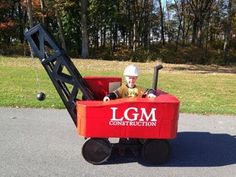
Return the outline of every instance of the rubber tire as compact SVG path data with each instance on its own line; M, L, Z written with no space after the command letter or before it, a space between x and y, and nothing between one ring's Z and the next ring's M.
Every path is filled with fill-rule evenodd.
M87 140L84 144L82 148L82 154L85 160L90 163L97 165L97 164L101 164L107 161L111 154L112 150L112 146L108 139L94 138L90 138L92 139Z
M144 144L142 148L142 157L145 163L152 165L157 165L161 164L165 162L169 159L170 151L170 146L168 141L166 140L150 139L152 140L147 140Z

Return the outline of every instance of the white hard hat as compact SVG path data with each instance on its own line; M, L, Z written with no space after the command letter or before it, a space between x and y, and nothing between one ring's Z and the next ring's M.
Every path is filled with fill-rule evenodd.
M139 74L138 68L132 64L130 65L128 65L125 69L123 75L126 76L138 76Z

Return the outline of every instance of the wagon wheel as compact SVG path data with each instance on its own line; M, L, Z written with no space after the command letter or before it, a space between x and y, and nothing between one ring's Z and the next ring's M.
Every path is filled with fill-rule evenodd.
M142 149L142 157L145 162L149 164L156 165L166 162L169 158L170 150L170 146L168 141L167 140L163 140L151 139L153 140L149 140L145 141L145 142Z
M105 162L110 157L112 150L112 146L108 139L90 138L92 139L87 140L84 144L82 148L82 154L85 160L89 162L89 163L96 164L100 164Z

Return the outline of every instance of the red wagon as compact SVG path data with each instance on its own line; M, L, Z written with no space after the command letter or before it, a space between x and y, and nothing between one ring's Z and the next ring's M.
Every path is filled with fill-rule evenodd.
M156 89L158 75L158 71L163 66L157 66L154 71L153 87L157 92L157 98L126 98L108 101L103 103L102 99L105 95L120 86L122 81L121 77L82 77L70 59L62 49L52 39L48 32L39 24L29 30L24 34L30 44L34 52L39 58L67 109L76 127L79 134L87 139L82 148L82 156L89 162L95 164L100 164L108 160L114 150L123 151L129 149L136 155L140 154L146 162L153 164L159 164L164 162L169 158L170 150L170 146L168 140L176 137L178 124L179 108L179 100L174 96L165 92ZM119 143L113 143L110 142L110 138L119 138ZM82 97L78 98L78 92L82 92Z
M77 130L80 135L91 139L86 142L83 149L84 158L91 163L101 163L108 159L112 151L112 145L109 143L108 138L118 138L138 139L143 141L138 141L139 149L141 148L143 158L147 161L153 163L160 163L168 159L170 149L167 139L172 139L176 137L177 131L179 111L179 100L173 96L158 89L156 98L125 98L114 100L108 102L98 101L77 101L76 108L77 106L77 121L78 123ZM101 99L108 93L112 91L111 88L115 89L114 84L118 87L121 83L121 78L101 77L90 77L88 78L84 78L92 92L100 94L97 96ZM97 156L96 153L104 150L102 159L97 160ZM137 144L136 142L134 147L137 148ZM95 86L99 84L99 88ZM133 143L130 147L132 148Z

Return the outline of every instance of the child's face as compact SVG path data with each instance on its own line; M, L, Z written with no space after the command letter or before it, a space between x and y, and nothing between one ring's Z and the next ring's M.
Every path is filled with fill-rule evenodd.
M125 79L129 88L133 88L135 85L137 78L137 76L125 76Z

